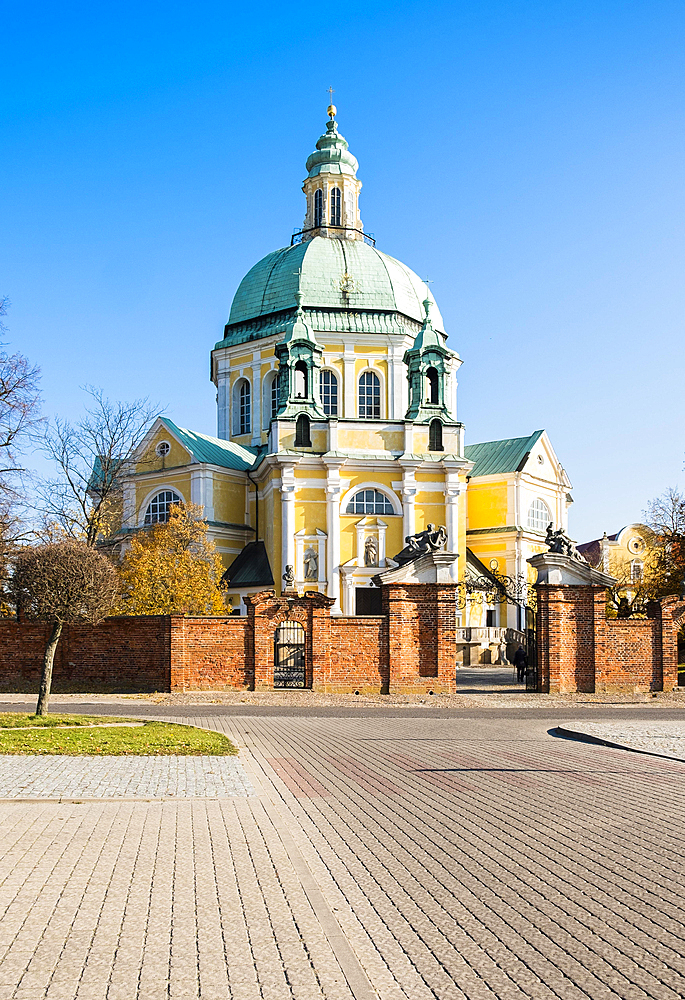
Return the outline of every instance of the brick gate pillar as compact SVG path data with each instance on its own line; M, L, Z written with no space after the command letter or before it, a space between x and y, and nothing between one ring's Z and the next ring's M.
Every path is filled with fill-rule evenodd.
M383 693L453 693L456 689L457 584L453 582L454 564L458 556L454 553L436 552L421 557L403 566L379 574L374 580L381 586L383 611L387 621L381 652L381 672L384 677Z
M532 557L527 561L537 570L538 578L535 587L537 598L537 632L538 690L545 693L595 692L597 623L598 615L604 615L606 588L616 582L613 578L592 568L586 561L551 552L543 552Z

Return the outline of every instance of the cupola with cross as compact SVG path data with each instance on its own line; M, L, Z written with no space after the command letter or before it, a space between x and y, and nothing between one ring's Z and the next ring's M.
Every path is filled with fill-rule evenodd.
M432 301L427 297L424 301L425 316L422 327L418 333L411 348L405 351L403 360L406 366L409 385L409 404L406 414L406 419L421 423L430 422L433 428L433 421L453 423L457 418L452 412L449 388L452 382L452 372L462 363L458 355L446 348L444 334L435 329L431 316ZM434 437L441 436L440 428L436 427Z
M329 119L325 132L316 142L316 151L309 156L306 162L307 176L303 185L307 206L302 233L304 241L320 235L340 239L363 240L363 226L359 213L358 201L361 183L356 176L358 161L349 151L347 142L339 132L335 117L337 110L331 102L328 108Z

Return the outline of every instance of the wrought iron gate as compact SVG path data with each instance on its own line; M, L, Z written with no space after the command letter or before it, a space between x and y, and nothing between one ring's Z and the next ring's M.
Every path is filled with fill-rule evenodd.
M305 688L305 631L300 623L292 621L284 621L276 630L274 638L274 688Z
M527 641L527 651L528 661L525 680L526 684L526 691L537 691L538 687L537 637L536 632L536 614L534 609L527 609L526 633Z

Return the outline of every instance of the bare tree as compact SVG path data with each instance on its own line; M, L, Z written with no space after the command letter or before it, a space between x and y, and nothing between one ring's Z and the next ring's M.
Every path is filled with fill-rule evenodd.
M143 441L159 411L147 398L128 403L108 401L100 389L85 387L91 401L83 418L74 424L59 417L50 422L43 438L43 449L58 469L56 478L41 481L37 489L42 517L50 535L50 528L56 527L71 537L84 539L87 545L92 546L102 542L121 521L123 506L123 479L130 466L135 453Z
M21 475L24 471L20 459L22 447L39 421L39 369L33 365L20 353L10 354L0 340L0 614L3 610L1 592L7 578L10 555L14 544L25 536L25 526L20 515L24 499L22 487ZM0 338L8 332L2 318L7 314L9 303L8 297L0 297Z
M12 601L20 617L48 622L52 625L44 656L36 714L45 715L48 711L55 653L64 624L73 623L97 624L109 614L118 597L118 576L110 561L83 541L65 539L60 542L25 547L19 550L15 557L9 588Z
M11 489L10 478L11 474L21 472L22 468L18 461L18 452L22 440L36 423L38 419L39 397L38 383L39 379L39 369L34 366L20 353L9 354L0 342L0 492L5 493ZM0 317L5 317L9 303L7 297L1 297L0 302ZM0 318L0 335L6 333L6 327Z

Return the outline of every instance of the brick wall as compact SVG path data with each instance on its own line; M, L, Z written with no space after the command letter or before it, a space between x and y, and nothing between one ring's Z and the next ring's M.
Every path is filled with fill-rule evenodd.
M387 621L387 632L382 648L381 667L389 679L389 690L394 693L427 692L452 693L456 688L456 585L424 584L389 584L382 587L383 610Z
M169 690L199 690L246 689L253 686L254 680L252 649L252 636L247 619L235 616L216 618L188 617L174 616L170 618L171 652Z
M135 618L110 618L97 626L66 626L56 649L53 675L53 692L83 691L168 691L170 686L170 619L164 615ZM0 619L0 690L33 693L37 693L45 648L50 628L46 624L20 623L10 619Z
M385 628L385 618L381 616L369 617L334 617L330 619L330 654L327 675L314 685L317 690L346 692L379 693L388 687L387 664L381 665L381 646Z
M651 603L646 619L607 619L606 614L606 593L604 587L537 585L538 602L537 638L538 654L538 686L541 691L553 693L587 692L620 693L672 690L677 684L677 625L674 621L675 597Z

